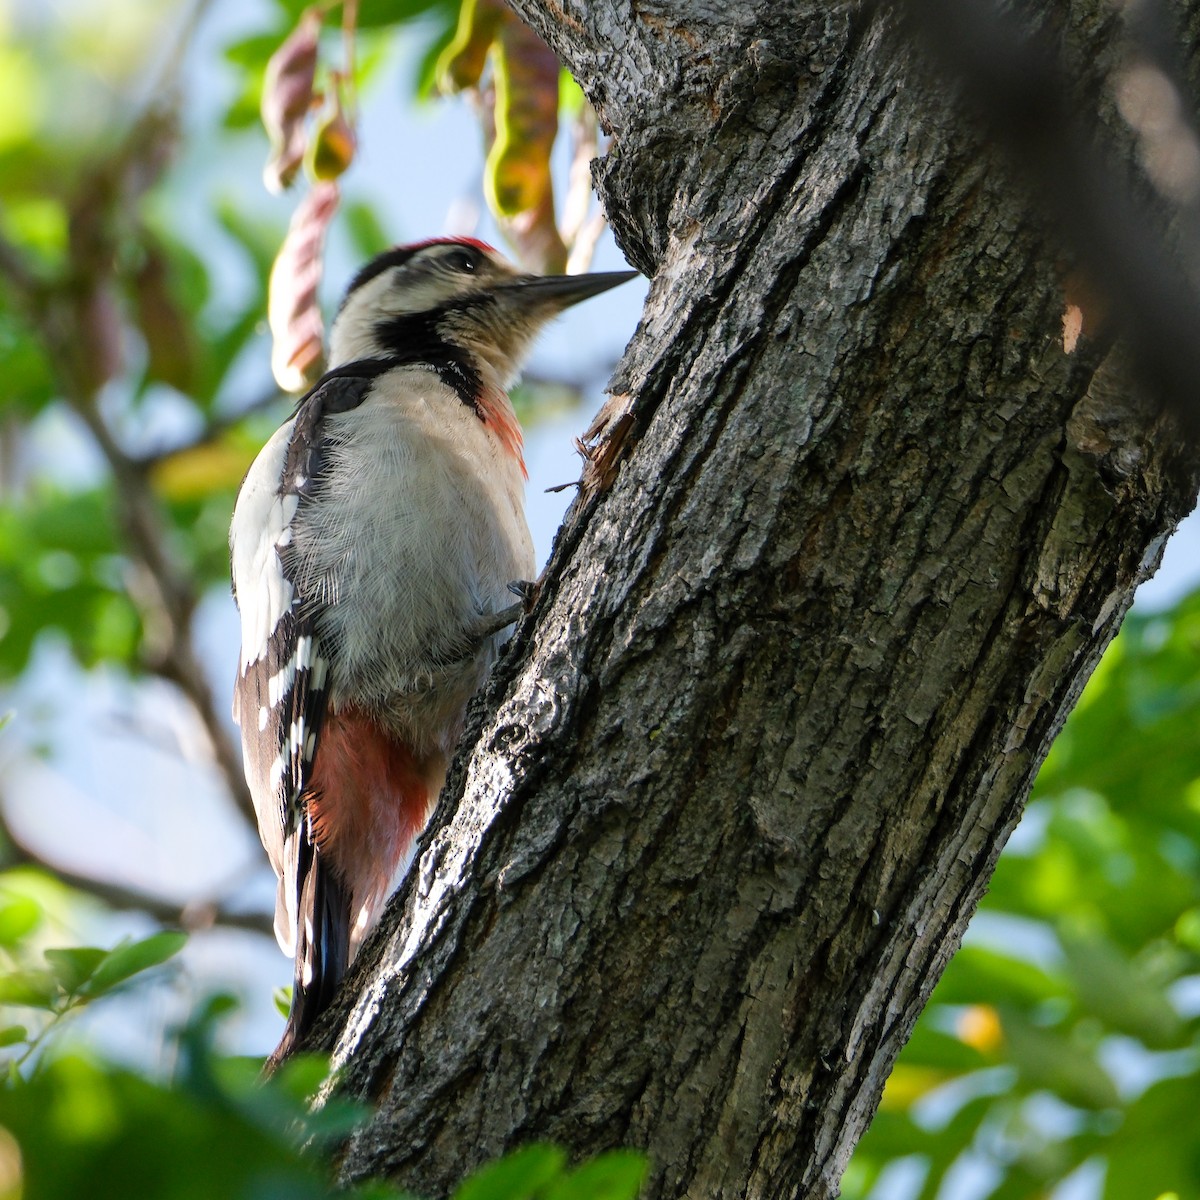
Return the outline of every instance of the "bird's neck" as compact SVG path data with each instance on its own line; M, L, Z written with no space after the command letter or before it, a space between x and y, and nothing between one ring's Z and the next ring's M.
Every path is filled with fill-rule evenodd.
M376 377L393 369L407 366L427 369L435 373L440 381L455 393L459 401L471 409L495 438L502 452L516 462L524 479L529 479L523 456L523 433L511 401L499 373L493 364L478 359L459 347L444 342L444 349L429 357L408 350L381 355L375 346L371 355L346 361L335 359L322 377L321 383L334 376Z

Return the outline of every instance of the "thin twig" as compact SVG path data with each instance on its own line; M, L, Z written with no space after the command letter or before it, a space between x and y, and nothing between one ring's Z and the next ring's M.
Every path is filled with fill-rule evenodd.
M142 911L164 925L194 931L219 926L273 935L273 919L265 913L232 910L220 901L210 898L180 904L152 894L80 873L48 860L16 835L0 808L0 834L9 848L11 865L33 866L48 871L68 886L98 899L111 908L121 911Z
M148 471L164 461L178 455L190 452L215 442L227 432L235 428L248 418L279 404L283 394L277 386L273 386L255 399L227 413L209 418L202 429L192 438L171 445L160 447L143 454L131 457L131 461L140 471Z

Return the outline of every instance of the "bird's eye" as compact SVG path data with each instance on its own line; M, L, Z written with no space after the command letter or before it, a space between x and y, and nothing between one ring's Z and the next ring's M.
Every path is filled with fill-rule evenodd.
M455 250L443 257L443 263L452 270L465 273L474 273L478 265L478 254L466 248Z

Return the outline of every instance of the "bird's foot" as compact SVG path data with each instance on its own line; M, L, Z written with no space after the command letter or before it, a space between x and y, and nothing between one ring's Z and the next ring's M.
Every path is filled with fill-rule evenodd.
M508 591L520 598L522 607L525 613L532 611L540 595L541 581L518 580L510 582L507 586Z
M472 631L479 640L483 641L517 622L523 616L532 610L539 593L539 584L531 581L512 581L507 586L509 591L521 598L519 602L508 606L494 613L479 616Z

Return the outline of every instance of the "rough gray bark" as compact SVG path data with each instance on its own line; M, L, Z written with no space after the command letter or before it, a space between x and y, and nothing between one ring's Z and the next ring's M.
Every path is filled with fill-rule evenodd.
M878 14L822 3L723 5L522 0L519 6L588 87L614 142L597 175L621 245L656 282L618 380L634 417L612 485L585 490L557 547L541 602L491 682L470 758L456 773L407 887L363 955L325 1032L341 1068L340 1087L375 1104L377 1115L343 1150L343 1178L388 1174L420 1194L446 1194L470 1167L521 1141L550 1137L581 1153L630 1144L652 1155L651 1197L828 1197L874 1109L890 1066L979 899L1049 743L1197 485L1197 458L1148 406L1134 401L1105 345L1087 334L1067 353L1057 266L1019 194ZM1067 31L1099 79L1113 63L1111 17L1080 4Z

